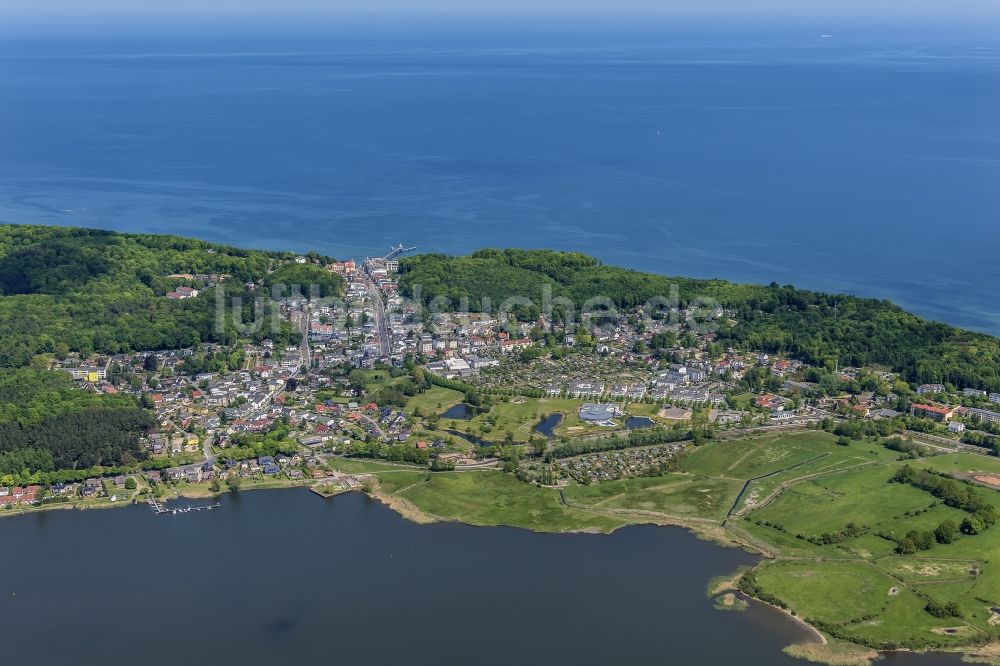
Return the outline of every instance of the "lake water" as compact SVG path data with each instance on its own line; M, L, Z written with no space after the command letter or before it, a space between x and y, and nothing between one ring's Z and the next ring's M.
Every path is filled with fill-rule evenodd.
M543 435L547 437L553 437L555 429L563 421L563 415L557 412L547 415L536 425L535 430Z
M478 446L492 446L496 442L491 442L475 435L462 432L458 430L444 428L442 431L454 437L466 440L468 442Z
M249 492L224 496L221 509L176 516L155 516L144 506L98 511L56 511L3 519L0 558L4 659L9 663L100 663L109 665L200 663L276 664L281 663L457 664L564 663L587 664L801 664L781 654L781 646L804 638L804 630L779 613L761 606L743 613L715 611L704 590L710 578L755 560L743 551L715 546L674 528L632 527L611 535L537 534L510 528L476 528L455 524L415 525L360 494L323 499L303 490ZM923 665L959 662L950 658L893 657L889 663Z
M460 403L450 407L442 413L441 417L445 419L458 419L467 420L472 419L475 415L475 409L470 405L464 403Z
M340 257L384 253L391 243L404 242L425 251L464 252L485 246L549 247L587 252L611 263L668 274L783 283L890 298L920 314L999 334L1000 225L1000 36L992 29L799 24L698 25L673 22L434 21L366 23L282 20L121 25L103 18L91 25L0 26L0 221L92 226L128 231L169 232L250 246L326 252Z
M629 416L626 420L624 426L627 429L641 429L650 427L654 425L654 421L653 421L647 417L635 416Z

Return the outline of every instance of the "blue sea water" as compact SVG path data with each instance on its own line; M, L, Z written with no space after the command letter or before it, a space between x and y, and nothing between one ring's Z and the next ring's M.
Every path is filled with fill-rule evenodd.
M929 26L885 29L875 26L803 24L710 26L657 20L634 22L442 20L406 21L289 20L143 24L93 22L85 26L5 28L0 36L0 220L181 234L249 246L323 252L342 257L381 253L401 241L425 251L460 253L486 246L548 247L586 252L614 264L663 273L800 286L888 298L921 315L1000 334L1000 266L1000 33Z

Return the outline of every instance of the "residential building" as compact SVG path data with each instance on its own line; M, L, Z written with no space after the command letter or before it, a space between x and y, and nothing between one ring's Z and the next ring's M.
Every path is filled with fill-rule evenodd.
M923 404L913 403L911 406L911 414L941 422L949 421L955 413L955 408L944 405L936 404Z
M63 368L70 373L73 379L85 381L94 382L106 379L107 373L106 367L87 365L82 365L78 367Z
M997 412L983 409L971 408L967 412L969 417L974 418L984 423L995 424L1000 424L1000 412Z

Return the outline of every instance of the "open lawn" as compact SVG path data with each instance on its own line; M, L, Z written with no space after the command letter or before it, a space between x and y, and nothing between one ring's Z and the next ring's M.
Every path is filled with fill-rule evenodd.
M1000 458L968 453L960 453L956 454L946 454L927 458L926 467L936 470L954 474L966 474L980 472L987 474L1000 476Z
M883 569L910 585L926 583L957 582L970 582L975 580L977 575L972 572L983 569L982 561L916 556L894 556L882 559L879 564Z
M798 466L753 481L741 497L737 510L743 512L757 508L770 502L779 494L791 486L835 473L844 473L855 470L860 467L876 464L870 457L862 455L854 456L847 449L810 459Z
M327 463L333 469L350 474L373 473L374 472L404 470L423 471L423 468L368 459L335 457L328 459Z
M407 401L406 410L410 415L418 411L423 415L441 414L450 407L461 402L464 398L463 394L457 391L437 386L433 386L427 390L412 397Z
M596 508L646 511L672 516L691 517L713 519L721 522L741 486L740 482L727 479L705 479L683 474L668 474L660 477L628 479L605 482L590 486L572 486L566 490L567 497L580 504Z
M936 500L928 494L911 486L888 482L895 470L885 466L859 468L852 473L829 475L792 486L766 506L750 513L751 518L783 526L790 533L817 536L823 533L841 530L851 521L856 525L894 527L890 521L902 519L906 512L928 508Z
M762 565L756 573L761 586L785 601L796 614L837 637L860 641L882 648L902 646L931 646L944 647L959 644L980 633L975 627L967 627L964 619L935 617L923 610L928 600L869 563L858 561L822 561L818 562L779 562Z
M394 495L405 489L418 484L427 483L431 476L431 472L425 471L410 471L401 469L385 471L377 475L383 493Z
M420 510L440 518L460 521L474 525L506 525L538 531L564 532L585 530L589 531L608 532L627 523L626 519L618 519L566 506L561 502L558 490L539 488L518 481L508 474L490 471L442 473L434 474L428 480L397 493ZM379 477L384 483L389 475L385 474Z
M951 647L1000 634L1000 617L994 617L988 608L1000 602L1000 578L990 560L1000 560L1000 529L995 527L975 536L962 535L952 544L936 544L929 550L906 556L895 555L895 543L874 533L902 536L911 530L932 530L946 518L959 523L967 514L912 486L888 482L895 470L905 463L880 456L872 464L820 476L788 487L766 506L748 513L739 523L742 528L777 549L778 561L761 565L757 576L761 590L778 598L831 635L877 647ZM814 545L796 535L813 536L844 529L848 522L869 527L869 533L826 545ZM948 470L957 462L963 467L983 464L977 457L937 456L924 461L908 461L913 466ZM940 604L956 602L963 616L938 618L923 609L931 599ZM984 488L976 491L1000 507L1000 492Z
M724 476L744 480L785 469L834 451L835 439L827 433L815 431L807 431L784 434L771 434L741 439L719 441L695 449L683 458L683 466L685 470L706 476Z
M820 620L826 623L837 625L857 621L880 614L899 597L888 595L897 582L873 566L863 562L782 562L768 563L758 568L756 575L759 584L786 601L791 609L803 618Z

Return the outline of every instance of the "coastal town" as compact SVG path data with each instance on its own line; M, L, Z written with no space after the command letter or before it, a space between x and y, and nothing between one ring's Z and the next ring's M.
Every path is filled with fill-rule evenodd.
M0 90L0 487L3 654L7 662L92 660L105 666L342 661L435 666L669 664L900 666L1000 662L1000 311L995 304L1000 206L1000 2L554 2L235 0L1 2Z
M920 320L890 303L769 286L668 278L609 267L582 255L549 251L485 250L466 257L416 253L399 244L383 256L343 260L317 254L244 250L177 238L100 236L44 229L32 233L66 233L71 254L90 243L136 257L102 294L133 293L137 304L87 302L74 292L65 303L92 313L41 307L8 322L24 329L1 353L18 366L1 372L0 516L127 507L127 519L215 525L243 503L295 501L322 510L379 502L413 523L450 521L551 532L609 533L633 524L677 525L705 539L753 551L761 560L709 588L719 607L742 606L754 599L794 614L826 641L801 654L832 663L868 663L886 649L973 649L1000 628L1000 604L989 556L1000 537L1000 396L992 365L995 339ZM31 334L25 321L55 315L60 336ZM16 275L38 272L33 255L25 255ZM52 258L50 281L64 280L59 258ZM106 311L123 312L107 324Z
M134 395L155 414L156 428L141 441L147 455L142 467L55 484L0 485L0 507L8 510L63 503L113 503L184 495L205 496L242 488L305 485L324 495L363 488L367 475L350 471L345 459L377 459L436 470L502 468L533 484L556 486L646 475L675 467L679 455L706 438L733 437L744 433L820 428L833 431L845 423L879 421L896 423L898 434L940 449L988 455L995 451L1000 431L1000 393L939 383L912 386L884 368L814 368L792 357L721 347L712 332L701 332L689 310L658 320L632 310L588 328L539 319L528 321L471 313L428 313L401 293L399 245L386 256L321 264L324 270L343 279L343 297L335 302L295 295L280 300L281 317L302 334L296 345L276 345L269 340L85 358L72 354L53 364L90 392ZM192 298L226 279L224 275L173 274L168 277L181 283L163 298ZM625 443L601 446L609 436ZM732 317L720 308L712 318ZM316 263L300 255L295 264Z

